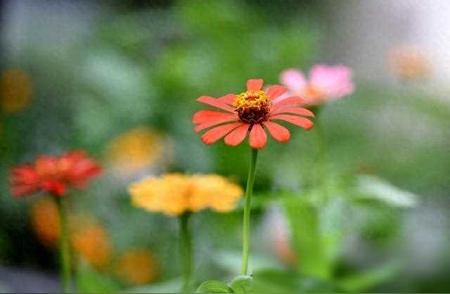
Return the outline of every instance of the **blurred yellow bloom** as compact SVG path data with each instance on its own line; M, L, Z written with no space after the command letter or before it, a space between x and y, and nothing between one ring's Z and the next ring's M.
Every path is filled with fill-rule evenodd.
M82 218L75 227L73 226L71 234L71 242L74 252L78 254L78 256L88 262L90 265L99 269L104 268L110 264L112 253L112 249L108 235L104 228L93 220L86 221L86 218Z
M162 135L149 128L143 127L139 127L128 131L115 138L110 142L106 152L107 161L114 167L127 172L135 172L152 165L158 161L163 159L165 151L167 151L166 143Z
M190 206L192 211L197 211L203 209L210 208L219 212L227 212L233 210L243 193L242 188L223 177L218 175L214 175L194 175L190 177Z
M117 266L117 274L120 278L120 279L129 284L136 285L140 285L149 283L155 280L158 275L158 265L152 253L145 249L133 249L124 253L119 259Z
M132 202L136 207L140 207L153 212L160 212L172 216L180 215L186 212L196 212L203 209L209 208L221 212L231 211L236 205L243 193L242 188L223 177L216 175L189 175L173 173L164 175L158 178L147 178L130 185L129 192L132 197Z
M57 206L53 200L49 198L41 198L31 206L30 216L31 220L31 224L35 233L38 238L45 246L52 247L56 246L59 238L59 218Z
M419 49L415 47L411 46L399 46L390 50L388 58L389 66L392 71L394 75L401 79L408 80L412 80L427 77L431 72L431 65L428 59L423 52Z
M26 107L30 103L31 99L32 89L31 82L27 74L23 71L19 69L11 69L2 73L0 80L0 106L4 112L9 113L14 113L19 111Z

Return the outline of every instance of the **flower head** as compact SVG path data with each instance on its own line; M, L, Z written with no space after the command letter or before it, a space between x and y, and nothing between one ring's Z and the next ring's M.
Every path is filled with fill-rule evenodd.
M158 178L147 178L130 185L129 190L132 197L132 201L135 206L140 207L153 212L160 212L170 216L180 215L187 212L195 212L209 208L221 212L231 211L236 205L243 193L241 187L218 175L189 175L173 173L164 175Z
M130 249L123 254L119 259L117 266L117 275L125 282L129 284L136 285L140 285L149 283L153 281L157 278L159 271L159 267L157 262L155 258L152 253L148 250L144 249Z
M168 145L165 139L161 134L149 128L143 127L139 127L130 130L113 139L108 146L106 154L108 162L114 167L122 171L130 173L136 172L150 166L163 159L167 149Z
M31 206L30 215L30 221L33 229L37 237L44 245L48 247L55 247L59 238L60 223L57 205L52 199L44 198L40 199Z
M431 65L430 61L426 55L421 49L413 46L399 46L395 47L389 51L388 58L389 66L393 74L397 77L404 80L415 80L429 76L431 72Z
M249 143L252 148L257 149L261 149L266 145L267 139L266 129L274 139L280 142L287 142L290 138L290 133L288 129L273 121L284 121L305 129L312 129L313 123L308 119L304 117L314 117L312 112L300 106L304 103L303 99L297 96L291 96L281 100L281 95L288 91L285 87L278 85L269 86L267 90L263 90L263 80L259 79L251 79L247 81L247 90L238 95L234 94L229 94L219 98L204 96L199 97L197 101L221 110L202 110L195 113L192 120L195 125L194 131L198 132L206 130L206 132L200 137L205 144L212 144L223 138L226 144L230 146L236 146L243 142L245 138L249 135Z
M78 217L73 219L73 222L70 234L72 247L79 257L86 261L95 268L102 269L109 265L112 255L112 248L109 237L104 227L98 223L95 219L83 216L82 218Z
M352 77L352 73L351 69L343 65L331 66L318 64L312 67L308 80L301 71L294 69L290 69L283 71L280 78L282 84L286 86L291 94L298 95L305 98L307 105L319 105L329 101L338 99L350 94L354 91L354 86L351 79Z
M287 265L296 265L298 261L298 255L296 251L292 248L291 243L291 233L289 230L289 226L286 219L281 210L277 207L276 207L269 210L268 217L268 226L270 233L268 237L273 251L276 257L283 263Z
M112 252L112 246L108 235L104 227L94 218L88 215L69 214L68 217L70 239L72 247L79 257L86 261L91 265L99 269L107 266L111 260ZM30 219L32 227L37 237L42 244L51 248L56 247L60 236L60 218L57 205L53 199L47 198L40 199L31 206Z
M31 99L32 91L32 87L30 79L28 75L23 71L19 69L11 69L2 73L0 80L0 107L4 112L9 113L15 113L20 111L26 107L30 103Z
M48 192L56 196L63 196L68 187L79 189L84 189L90 179L96 176L101 172L101 168L82 151L71 151L59 157L43 155L36 159L34 163L21 165L12 169L10 176L11 191L14 196L23 196L42 191Z

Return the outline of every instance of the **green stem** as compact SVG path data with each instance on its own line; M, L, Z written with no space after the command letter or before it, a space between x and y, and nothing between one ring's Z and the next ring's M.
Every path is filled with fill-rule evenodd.
M60 221L60 233L59 244L60 272L60 276L62 287L63 293L70 293L71 272L70 250L69 246L67 222L66 209L66 201L65 197L55 196L58 208Z
M251 199L253 191L253 185L254 183L256 166L258 150L256 149L251 149L251 159L249 169L246 189L245 202L243 221L243 241L242 256L242 260L241 275L247 275L248 269L248 264L250 244L250 228L251 206Z
M328 154L326 142L326 138L324 132L322 120L323 119L320 115L323 109L323 106L318 106L316 110L316 115L314 131L315 131L316 147L317 152L316 154L315 169L313 181L314 188L322 187L320 189L321 200L326 200L328 196L327 186L328 172L328 165L327 158Z
M192 237L191 232L189 226L190 213L184 213L179 217L180 225L180 251L182 260L183 274L183 280L182 293L188 293L192 292L192 270L193 266L192 247Z
M316 120L314 130L315 128L316 142L317 155L316 174L315 185L319 185L323 184L323 180L325 175L326 165L327 160L326 159L327 153L326 151L325 138L322 127L322 124L318 116L316 116Z

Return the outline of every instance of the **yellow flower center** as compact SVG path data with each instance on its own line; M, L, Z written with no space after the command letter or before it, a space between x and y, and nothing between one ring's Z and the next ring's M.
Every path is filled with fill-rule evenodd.
M251 124L255 124L260 123L267 120L268 115L270 110L271 101L264 91L260 90L261 91L247 91L237 95L234 101L233 105L241 121Z

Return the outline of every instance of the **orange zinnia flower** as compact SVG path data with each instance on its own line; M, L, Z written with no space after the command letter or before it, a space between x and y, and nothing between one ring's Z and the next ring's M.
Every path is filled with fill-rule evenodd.
M137 249L130 249L120 256L117 267L117 274L121 280L129 284L136 285L141 285L149 283L153 281L158 277L159 271L159 266L157 261L154 255L149 250L136 248Z
M63 196L68 188L83 189L87 184L89 179L97 175L101 172L101 168L82 151L71 151L59 157L44 155L40 156L34 163L21 165L13 168L10 175L11 193L17 197L31 194L42 191L48 192L56 196Z
M307 130L313 127L313 123L305 117L314 117L314 114L309 110L300 106L304 103L303 99L297 96L291 96L287 98L279 99L281 95L285 93L287 89L280 85L275 85L268 87L266 91L262 90L263 84L263 79L251 79L247 81L247 91L240 94L229 94L219 98L204 96L199 97L197 101L217 108L223 111L202 110L195 113L193 117L193 123L196 125L194 131L199 132L208 129L201 137L202 141L206 144L212 144L224 137L225 143L230 146L236 146L243 142L243 141L249 133L249 143L252 148L257 149L262 149L266 144L267 140L266 129L274 139L280 142L287 142L290 138L290 133L288 129L279 124L274 122L274 120L279 120L288 122Z

